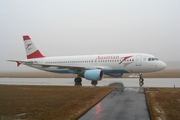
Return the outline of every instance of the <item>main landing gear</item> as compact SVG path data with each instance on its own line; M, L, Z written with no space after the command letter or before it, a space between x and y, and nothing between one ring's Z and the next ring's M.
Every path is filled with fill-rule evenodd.
M78 77L74 79L75 85L76 86L82 86L82 82L81 84L82 80L80 77Z
M141 73L139 75L139 85L142 86L144 85L144 80Z
M91 81L91 83L94 87L95 86L98 84L98 81Z
M74 79L75 85L76 86L82 86L82 82L81 84L82 80L80 77L78 77ZM95 86L98 84L98 81L91 81L91 83L94 87Z

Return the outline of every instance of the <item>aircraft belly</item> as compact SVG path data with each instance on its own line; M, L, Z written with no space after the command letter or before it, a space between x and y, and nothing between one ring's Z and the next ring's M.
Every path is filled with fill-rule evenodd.
M104 74L113 73L128 73L128 71L124 70L120 70L116 69L118 70L103 70Z

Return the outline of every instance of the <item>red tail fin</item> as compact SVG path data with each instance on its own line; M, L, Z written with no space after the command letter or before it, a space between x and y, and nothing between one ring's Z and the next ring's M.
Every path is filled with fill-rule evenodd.
M27 59L37 58L41 58L44 57L38 49L37 49L28 35L24 35L26 36L23 36L24 43L27 57Z

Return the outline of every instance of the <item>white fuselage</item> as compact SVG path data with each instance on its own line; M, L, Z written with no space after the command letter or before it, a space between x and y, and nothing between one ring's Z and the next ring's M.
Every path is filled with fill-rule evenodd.
M50 57L39 58L33 59L28 59L24 61L30 61L26 63L25 64L25 65L42 70L51 72L60 73L72 73L76 74L80 73L83 68L83 70L90 69L102 69L104 74L115 73L134 73L149 72L153 72L157 71L162 70L166 67L166 64L163 62L154 57L153 55L140 53L130 53L126 54L110 54L92 55L88 55L70 56Z

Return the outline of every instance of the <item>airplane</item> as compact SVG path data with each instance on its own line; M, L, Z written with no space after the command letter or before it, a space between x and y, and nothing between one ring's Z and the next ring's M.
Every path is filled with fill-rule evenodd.
M75 84L81 84L83 78L90 80L92 85L97 85L98 81L102 80L104 75L106 75L117 78L123 76L123 74L128 73L138 73L139 75L139 80L142 84L144 80L142 76L142 73L153 72L162 70L166 68L166 64L162 61L152 55L144 53L137 53L115 54L110 54L88 55L67 56L63 56L47 57L40 52L33 43L31 39L28 35L24 35L23 37L27 58L28 59L20 60L9 60L7 61L16 62L18 66L22 64L23 64L30 67L49 72L58 73L77 74L77 76L74 80Z

